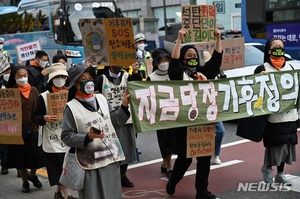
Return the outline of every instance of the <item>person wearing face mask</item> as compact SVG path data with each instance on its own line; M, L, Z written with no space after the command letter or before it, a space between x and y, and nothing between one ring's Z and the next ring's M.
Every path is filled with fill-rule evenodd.
M147 77L147 81L170 81L168 73L169 64L171 57L167 51L168 50L166 50L162 48L158 48L154 50L152 54L152 58L153 72ZM160 169L161 173L164 173L168 179L171 177L172 171L171 158L172 154L172 150L170 146L168 144L168 140L171 135L172 137L172 133L173 129L166 129L162 130L158 130L156 131L157 135L157 138L161 154L161 155L163 159Z
M48 54L44 51L41 50L36 52L35 59L31 61L29 67L28 65L29 75L28 80L30 84L31 85L36 87L40 93L44 92L46 89L47 80L49 71L48 70L47 66L49 65L49 59Z
M48 90L40 94L33 116L35 123L43 127L40 132L42 135L42 148L44 153L45 159L45 163L47 170L50 187L56 185L56 191L54 194L54 199L72 199L74 198L70 193L69 189L59 183L59 179L62 172L64 156L68 148L61 140L61 133L62 121L58 119L57 115L52 115L48 114L48 105L47 94L52 93L56 93L67 92L66 86L65 86L68 75L65 64L60 63L53 63L49 68L49 76L46 88ZM58 138L54 141L53 138Z
M145 45L146 40L145 35L142 33L138 33L138 34L134 36L135 45L136 49L137 61L139 64L139 69L142 70L147 71L146 68L146 59L151 59L151 54L149 52L145 51L146 43Z
M114 199L118 199L122 197L122 190L120 182L120 166L119 162L125 159L124 153L115 129L120 125L124 125L130 116L128 109L129 99L130 96L126 90L121 98L120 108L118 110L114 109L102 94L94 94L94 87L93 78L95 71L93 67L88 67L84 64L76 64L68 70L70 81L68 88L70 100L67 104L64 111L64 119L62 125L62 132L61 137L63 142L70 147L69 153L75 154L79 164L85 171L84 184L84 188L78 191L79 199L97 199L101 198ZM98 128L101 132L95 132L92 127Z
M178 33L178 38L176 43L173 49L172 56L168 71L169 76L170 80L182 80L186 81L189 80L200 81L204 81L208 79L213 79L219 72L220 65L213 65L205 64L204 66L200 66L199 61L199 55L197 50L194 46L186 45L181 48L181 44L184 38L187 34L187 30L181 29ZM187 127L178 127L173 130L173 135L171 139L173 153L178 155L175 161L173 168L172 174L166 186L166 190L169 195L173 195L175 192L176 185L180 182L188 168L192 162L192 158L186 158L186 154ZM204 157L196 157L197 162L195 186L196 190L196 199L214 199L217 197L208 190L208 181L210 169L210 162L211 156L206 156ZM220 31L216 28L214 32L217 39L215 47L215 53L217 57L222 57L221 36Z
M30 193L30 186L28 181L31 181L36 188L40 188L43 186L36 175L36 171L37 169L45 166L43 160L43 153L41 147L38 146L38 125L34 123L32 115L34 111L35 107L37 103L39 94L36 88L32 86L28 83L28 71L26 67L22 66L17 66L12 69L7 86L7 88L19 88L21 95L22 119L22 137L25 145L8 145L8 149L7 160L8 168L17 168L21 176L23 184L22 185L22 192L26 193ZM27 169L30 169L30 174L27 173Z
M239 120L237 131L237 135L243 136L257 134L263 141L265 149L264 158L264 162L261 170L265 183L280 183L291 187L292 182L284 176L284 170L285 164L292 164L293 161L296 161L296 144L298 144L297 129L297 122L298 118L297 109L293 109L285 112L261 116ZM284 55L284 43L282 39L278 38L271 38L266 42L264 56L264 63L256 68L254 72L255 73L265 74L269 72L286 71L293 70L292 65L286 63ZM277 174L273 180L273 173L272 166L277 166Z
M132 80L139 81L143 80L139 73L138 68L138 63L136 62L132 64L132 74L130 75L122 70L122 66L108 66L104 68L104 74L100 75L96 80L95 89L105 96L112 107L119 109L122 102L122 97L127 88L127 82ZM121 162L120 170L121 172L121 183L123 187L133 187L134 185L128 178L126 174L129 162L130 164L137 160L136 151L136 143L135 136L131 119L124 125L120 126L120 128L116 128L116 130L124 151L126 159Z

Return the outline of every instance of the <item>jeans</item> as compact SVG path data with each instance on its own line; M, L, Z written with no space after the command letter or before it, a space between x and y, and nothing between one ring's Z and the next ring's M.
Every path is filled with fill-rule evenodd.
M224 136L225 130L223 123L224 122L216 122L215 124L216 130L215 145L215 156L219 156L220 155L220 151L222 142Z

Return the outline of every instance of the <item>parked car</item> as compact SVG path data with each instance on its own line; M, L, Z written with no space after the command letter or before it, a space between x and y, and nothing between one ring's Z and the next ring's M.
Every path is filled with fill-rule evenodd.
M263 63L265 46L263 44L257 43L245 43L245 57L244 55L245 61L245 66L246 67L227 70L223 71L227 77L233 77L249 75L255 74L254 73L255 68ZM292 59L289 55L285 55L285 59L287 60L287 64L291 64L292 65L294 69L300 69L300 61Z

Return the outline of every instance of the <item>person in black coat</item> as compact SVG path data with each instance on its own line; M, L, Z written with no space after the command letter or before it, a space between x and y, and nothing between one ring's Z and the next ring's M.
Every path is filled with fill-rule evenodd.
M292 109L284 112L243 119L239 122L237 130L237 135L256 141L261 141L262 138L265 149L264 163L261 169L265 183L273 183L272 165L277 167L277 174L275 177L275 183L282 183L290 186L293 184L284 175L284 168L285 164L292 164L292 162L296 160L296 149L295 145L298 143L297 132L297 126L298 114L296 109ZM264 63L255 69L254 73L258 73L265 74L269 72L284 71L293 70L292 66L286 63L284 55L284 43L282 39L278 38L273 38L268 40L265 46Z
M219 73L220 64L213 64L215 65L205 64L202 68L199 64L199 55L195 46L187 45L181 48L181 43L185 35L187 35L187 31L185 29L181 29L178 33L178 38L172 53L172 57L169 68L168 73L171 80L190 80L199 81L203 80L212 79ZM177 184L183 177L188 168L192 162L192 158L186 158L186 151L187 145L186 141L187 131L187 127L180 127L175 129L174 130L173 137L171 141L173 146L172 148L174 153L178 155L177 159L175 161L172 174L167 184L166 189L167 193L171 195L175 194L175 188ZM203 157L197 157L197 161L196 178L195 186L197 191L196 198L207 199L205 198L214 199L217 197L215 195L208 191L208 180L210 169L210 162L211 156L207 156ZM221 34L219 30L215 29L214 33L217 38L215 49L211 62L223 60L222 59Z

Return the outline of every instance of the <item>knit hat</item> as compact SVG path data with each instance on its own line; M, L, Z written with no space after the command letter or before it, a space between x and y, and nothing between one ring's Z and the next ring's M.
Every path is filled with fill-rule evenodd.
M56 63L52 64L49 68L49 77L47 82L49 83L51 79L52 79L57 76L61 75L66 76L68 76L68 74L66 70L66 66L64 64L60 63Z
M162 48L159 48L155 49L152 53L152 66L157 66L160 62L163 57L168 57L169 60L170 58L170 56L166 49Z
M134 42L136 43L140 41L146 41L145 36L143 33L138 33L138 34L134 36Z
M1 74L6 71L6 70L10 68L10 64L7 57L4 55L3 51L0 51L0 74Z
M205 63L209 61L211 58L211 54L207 51L203 51L204 61Z
M93 67L88 67L84 64L82 63L78 63L80 64L76 64L71 67L68 71L70 82L67 88L68 89L72 88L75 84L77 80L80 76L82 74L85 72L89 72L93 77L95 74L95 68Z

